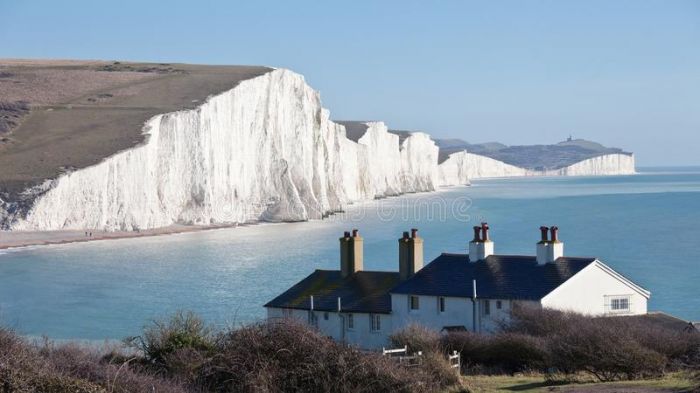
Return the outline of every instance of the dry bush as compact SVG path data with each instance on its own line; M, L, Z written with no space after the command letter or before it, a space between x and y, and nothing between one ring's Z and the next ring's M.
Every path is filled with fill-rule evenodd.
M181 373L190 374L194 373L195 363L204 363L214 349L213 335L211 330L201 319L192 313L179 311L166 321L154 321L150 326L146 327L142 336L130 337L125 340L126 344L142 352L145 358L157 371L161 371L176 375Z
M308 326L293 320L283 320L273 323L252 325L222 333L218 338L216 346L216 355L202 371L199 382L205 389L220 392L290 392L299 391L322 392L425 392L438 390L457 381L453 372L448 380L444 373L449 367L443 362L426 361L424 367L408 369L398 365L390 359L375 353L362 352L355 348L342 346L312 330Z
M676 370L685 369L695 369L700 368L700 333L689 331L684 331L672 329L658 325L648 320L636 318L626 318L614 318L614 321L608 322L617 326L618 330L630 332L629 333L633 339L643 346L664 355L669 361L669 367Z
M407 368L380 354L366 352L339 344L321 335L304 324L293 320L267 324L257 324L213 334L195 315L179 313L167 322L157 322L146 329L142 338L129 341L138 348L137 353L114 349L110 352L74 344L60 345L47 341L42 344L29 343L12 332L0 329L0 392L25 393L33 392L56 393L96 393L277 392L433 392L458 383L459 379L443 357L427 354L419 367Z
M390 335L389 339L393 348L402 348L407 345L409 353L421 351L423 352L438 351L440 342L440 334L436 331L418 324L410 324L401 330L397 331Z
M631 379L657 376L670 369L685 369L700 366L700 334L680 330L661 325L653 320L636 317L590 317L577 314L532 307L521 306L513 309L513 321L505 330L543 338L547 343L550 366L565 372L587 371L600 380L621 379Z
M147 393L162 392L185 393L185 389L179 384L154 376L132 367L127 363L110 363L95 350L72 344L64 345L55 345L49 341L40 345L27 342L11 331L0 329L0 391L10 393L40 392L45 393L95 393L99 392L122 393Z
M546 344L541 338L522 334L504 332L490 335L468 332L453 332L442 337L441 344L445 351L451 351L455 350L461 353L462 359L463 371L468 373L470 369L478 368L482 370L487 369L492 373L512 373L531 370L545 370L548 356Z
M640 344L627 331L621 331L613 324L606 325L593 320L586 323L578 325L576 329L572 329L549 338L550 361L553 366L562 371L570 374L580 371L588 372L602 381L656 377L663 374L667 363L665 356Z
M504 326L502 330L506 331L530 335L540 337L545 337L564 332L570 330L583 321L591 319L580 314L569 312L565 312L519 303L515 303L512 311L510 323Z

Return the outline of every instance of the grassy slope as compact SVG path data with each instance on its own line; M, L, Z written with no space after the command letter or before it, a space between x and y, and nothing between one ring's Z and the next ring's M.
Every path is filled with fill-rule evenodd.
M116 63L98 62L63 62L39 61L21 62L0 60L0 70L6 74L0 85L0 101L27 100L33 109L9 135L10 140L0 146L0 194L11 201L24 189L56 177L65 170L90 166L117 152L135 146L143 141L142 126L151 117L158 114L196 107L209 96L228 90L243 80L252 78L268 72L270 68L251 66L212 66L177 64Z
M672 373L660 379L601 383L590 382L586 383L564 383L560 384L547 382L543 376L537 375L504 376L500 375L494 376L467 376L463 377L464 384L473 392L548 392L556 391L563 392L638 392L642 393L661 392L691 392L698 388L697 383L692 380L688 374L682 373Z

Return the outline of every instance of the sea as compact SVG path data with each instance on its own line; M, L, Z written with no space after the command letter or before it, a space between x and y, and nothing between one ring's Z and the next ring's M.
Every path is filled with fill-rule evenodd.
M262 320L265 316L264 304L316 269L339 269L339 236L356 227L364 239L364 269L369 270L398 270L398 239L402 233L416 227L424 241L426 264L443 252L466 252L473 226L485 220L490 225L496 253L534 255L540 225L559 226L566 256L595 256L652 293L648 309L662 311L687 320L700 321L700 168L679 168L641 168L638 175L601 177L536 177L474 181L472 186L445 188L438 192L410 194L347 206L344 211L323 220L295 223L263 224L163 236L20 248L0 251L0 324L27 336L91 341L116 340L141 334L143 327L180 311L192 311L217 327L233 327Z

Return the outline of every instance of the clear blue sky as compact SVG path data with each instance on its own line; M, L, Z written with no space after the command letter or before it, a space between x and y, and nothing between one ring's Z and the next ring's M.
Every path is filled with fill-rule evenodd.
M229 64L260 64L289 68L305 75L310 84L321 91L324 104L336 119L384 119L393 128L424 130L438 137L458 137L473 142L500 141L509 144L554 143L570 134L635 151L639 165L700 165L700 1L442 1L438 2L398 1L261 1L242 4L232 1L40 1L0 0L0 57L106 59Z

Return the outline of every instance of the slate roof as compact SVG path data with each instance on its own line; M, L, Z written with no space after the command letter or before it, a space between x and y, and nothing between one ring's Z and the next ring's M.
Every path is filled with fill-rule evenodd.
M314 310L325 311L337 311L337 297L341 298L342 312L385 313L391 313L391 301L389 290L399 284L399 272L359 271L344 279L339 270L317 270L265 305L265 307L303 309L307 311L310 307L310 296L314 295Z
M391 293L435 296L464 297L472 298L473 293L472 280L477 280L477 297L494 299L539 300L587 266L595 261L595 258L560 257L555 262L539 265L534 256L492 255L483 260L470 264L468 254L451 254L443 253L409 279L391 290Z

